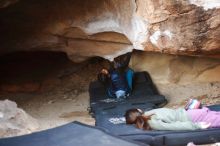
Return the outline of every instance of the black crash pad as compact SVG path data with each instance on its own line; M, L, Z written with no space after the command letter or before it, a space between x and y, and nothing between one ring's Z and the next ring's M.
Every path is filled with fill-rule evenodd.
M131 126L125 124L124 115L126 110L133 108L139 108L143 110L144 111L156 108L159 105L166 104L167 101L164 96L160 95L159 94L152 81L148 73L146 72L138 72L134 74L133 85L133 89L132 93L129 97L125 99L119 100L115 98L109 98L106 94L106 90L104 86L99 82L97 81L90 83L89 94L90 92L90 102L91 110L93 115L96 120L96 126L100 127L106 130L107 131L117 135L132 133L136 133L135 131L143 132L142 131Z
M121 135L125 134L143 132L143 131L136 128L130 125L126 125L124 115L127 109L136 108L142 109L144 111L150 110L155 108L156 107L154 104L150 103L138 103L140 104L134 103L136 104L128 103L123 103L121 104L115 105L103 108L99 108L95 114L96 124L96 126L103 128L107 131L113 134L117 135Z
M136 128L132 125L126 125L123 117L126 110L132 108L139 108L144 110L148 110L159 107L157 105L164 105L166 102L165 96L159 95L149 76L146 72L140 72L135 74L134 83L134 89L131 96L124 100L119 100L108 97L104 88L101 83L97 82L92 82L89 89L90 95L90 103L94 116L96 120L96 126L100 127L113 134L127 139L136 141L155 146L167 145L172 146L185 146L189 142L193 142L196 144L205 144L219 142L220 140L220 128L212 129L201 130L189 131L155 131L157 130L147 131L141 130ZM208 107L212 110L220 110L220 105L216 105Z
M215 143L220 141L220 129L218 128L215 129L198 130L192 131L147 131L141 134L142 133L137 133L121 135L121 137L132 140L148 144L152 146L160 146L164 145L171 146L185 146L188 144L186 143L192 142L199 145L202 144L206 144Z
M100 129L90 126L82 124L78 122L72 122L74 123L66 124L66 125L51 129L27 135L9 138L6 138L0 139L0 146L89 146L93 145L96 146L149 146L146 144L130 141L116 137L105 132Z
M220 128L215 128L203 130L187 131L158 131L154 130L150 131L146 131L138 129L132 125L127 125L126 126L125 121L121 120L120 119L123 118L123 114L125 111L126 107L133 107L130 105L124 105L122 104L117 107L104 109L103 110L102 112L97 112L100 114L96 114L96 125L103 128L107 131L115 135L128 139L140 142L154 146L168 145L171 146L184 146L188 143L190 142L194 142L196 144L203 144L214 143L220 141ZM155 107L150 104L147 104L143 105L137 105L138 109L139 108L146 111ZM220 107L220 105L214 105L207 107L212 110L219 111ZM118 118L120 123L117 123Z
M162 95L159 95L159 94L148 73L146 72L138 72L134 74L133 85L133 89L131 95L125 99L123 99L109 98L106 93L106 89L99 81L95 81L90 83L89 91L90 97L90 102L91 112L94 113L96 112L98 108L102 108L107 107L110 105L117 105L121 103L134 103L134 101L138 103L152 103L156 105L160 105L168 103L167 102L166 98Z
M220 111L220 104L215 104L217 105L213 105L207 106L210 110L215 111Z

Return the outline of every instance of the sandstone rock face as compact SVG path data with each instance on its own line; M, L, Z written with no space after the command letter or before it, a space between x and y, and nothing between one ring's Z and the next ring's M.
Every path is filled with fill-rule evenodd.
M154 82L158 88L161 94L165 95L168 99L173 98L177 98L177 102L182 99L187 98L193 98L204 95L210 98L220 98L220 59L211 58L182 56L167 55L163 55L156 53L140 52L136 52L138 53L133 54L130 66L137 71L142 71L144 70L149 72Z
M220 2L217 0L110 0L67 0L63 1L59 0L48 1L40 0L3 0L0 4L1 11L0 15L1 25L0 30L1 34L0 45L0 50L1 54L23 50L30 51L45 50L66 52L72 61L81 61L89 57L96 56L100 56L111 60L115 57L135 49L139 50L163 52L172 54L201 55L215 57L220 57Z
M0 137L8 137L22 135L30 133L37 130L38 126L38 124L36 120L29 115L23 110L19 108L18 108L16 103L8 100L3 100L5 101L0 101Z
M201 54L211 55L219 55L219 47L220 23L220 9L218 9L220 5L220 1L202 0L198 1L194 0L188 1L180 0L182 1L164 0L155 0L157 1L150 0L144 2L140 0L137 2L137 6L139 5L137 12L140 16L149 22L148 28L149 34L150 45L146 45L145 49L150 51L155 49L162 52L166 52L174 54L203 55ZM207 3L211 6L199 5L203 2ZM152 43L153 47L149 47Z

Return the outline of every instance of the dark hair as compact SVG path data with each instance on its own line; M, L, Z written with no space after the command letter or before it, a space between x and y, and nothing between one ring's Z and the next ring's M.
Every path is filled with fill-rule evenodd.
M151 128L148 123L148 120L150 120L152 115L146 116L144 116L142 111L139 109L131 109L127 110L125 114L126 124L135 124L136 127L140 129L149 130L151 130Z
M137 128L147 130L151 130L151 128L149 124L148 125L148 120L150 120L152 115L148 116L138 116L136 120L136 123L135 124Z
M108 76L107 75L103 73L99 73L98 76L98 82L99 80L102 84L103 83L107 82Z
M144 113L139 109L130 109L128 110L127 110L125 114L126 124L135 124L138 116L140 116Z

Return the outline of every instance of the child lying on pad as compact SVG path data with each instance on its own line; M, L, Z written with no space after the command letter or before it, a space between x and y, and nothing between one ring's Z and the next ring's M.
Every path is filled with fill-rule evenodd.
M126 123L129 124L135 124L137 128L143 129L146 130L190 130L203 129L220 127L220 112L218 111L212 111L207 108L208 107L204 107L201 109L190 109L186 110L183 108L175 109L163 108L155 109L148 111L144 112L139 109L133 109L127 110L125 115Z

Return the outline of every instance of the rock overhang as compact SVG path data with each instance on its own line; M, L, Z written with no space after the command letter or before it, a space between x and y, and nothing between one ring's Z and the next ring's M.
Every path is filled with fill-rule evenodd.
M61 51L65 52L71 60L78 62L82 61L90 57L99 56L111 60L115 57L131 51L134 49L147 51L194 56L206 56L219 58L220 54L220 9L217 1L205 0L196 1L176 0L119 0L88 0L82 1L78 0L70 1L72 0L63 1L59 0L47 1L25 0L21 1L17 0L4 0L1 4L1 29L0 52L1 54L19 51L39 51L37 50Z

